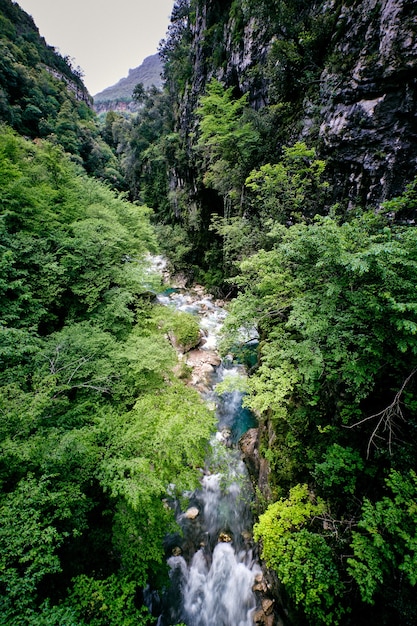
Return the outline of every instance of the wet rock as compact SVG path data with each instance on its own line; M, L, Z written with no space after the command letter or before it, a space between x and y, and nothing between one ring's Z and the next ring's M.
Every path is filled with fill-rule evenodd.
M216 439L222 443L226 445L230 443L231 437L231 429L229 428L223 428L221 431L216 433Z
M193 285L192 290L199 298L207 297L207 294L205 288L201 285L196 283L196 284Z
M177 288L185 289L188 283L188 277L184 274L177 273L179 274L177 274L172 275L168 274L169 279L175 286Z
M172 556L181 556L182 552L181 548L177 546L172 549Z
M253 617L254 624L261 626L282 626L282 620L274 615L272 608L267 608L268 611L271 611L267 615L263 609L258 610ZM267 600L273 604L274 604L273 600Z
M203 363L200 367L200 372L204 375L209 375L213 373L213 365L212 365L208 363Z
M199 515L199 509L196 507L191 507L184 513L184 517L187 519L192 520L196 519Z
M245 463L251 476L258 476L260 469L259 442L259 432L257 428L251 428L243 435L239 441L239 446L243 454Z
M253 618L254 624L258 625L259 626L278 626L279 622L276 622L273 614L267 615L262 611L264 610L260 610L255 613Z
M266 593L267 591L267 585L262 573L258 574L257 574L254 580L253 591L262 593Z
M219 535L218 540L219 542L224 543L230 543L232 542L232 538L229 534L225 532L221 532Z
M221 362L221 359L215 351L207 350L195 349L188 352L187 357L187 364L193 367L198 367L204 364L208 364L214 367L219 366Z
M186 358L186 363L192 370L191 386L204 393L208 391L209 387L210 378L214 371L215 367L220 366L221 360L216 352L208 350L194 349L187 353Z
M265 615L270 615L273 611L275 602L272 599L266 598L262 600L262 609Z

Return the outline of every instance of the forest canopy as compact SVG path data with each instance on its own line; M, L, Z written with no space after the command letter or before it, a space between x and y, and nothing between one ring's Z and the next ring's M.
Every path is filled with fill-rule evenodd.
M147 624L147 613L137 601L137 593L151 577L163 581L165 574L163 539L173 520L164 502L169 484L179 492L194 487L214 419L197 394L172 375L177 356L163 334L166 327L183 329L185 324L150 302L161 280L150 271L147 255L156 249L148 208L132 204L81 172L58 147L46 142L29 142L2 126L0 134L1 275L0 284L0 442L1 450L0 611L2 624Z

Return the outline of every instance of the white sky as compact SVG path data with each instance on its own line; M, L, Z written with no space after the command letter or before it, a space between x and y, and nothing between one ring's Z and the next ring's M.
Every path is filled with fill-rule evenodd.
M128 75L128 71L140 65L145 57L156 53L160 40L165 37L174 0L14 0L28 13L32 16L41 34L48 44L57 48L62 55L72 57L74 67L80 66L84 73L84 82L92 96L121 79Z

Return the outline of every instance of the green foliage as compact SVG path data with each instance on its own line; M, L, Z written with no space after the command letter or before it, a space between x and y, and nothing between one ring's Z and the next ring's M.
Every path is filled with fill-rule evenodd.
M176 0L173 7L171 17L171 22L169 26L167 39L162 41L160 47L160 54L164 64L164 70L165 78L174 83L170 85L172 91L175 91L177 99L184 93L187 85L192 77L192 63L190 45L192 38L192 25L195 24L195 3L188 0Z
M112 134L110 144L114 146L120 156L120 165L125 181L128 185L132 198L146 204L159 212L162 222L168 211L168 174L171 164L178 159L178 152L179 148L176 134L172 132L173 123L171 103L166 93L159 90L154 86L147 90L136 92L136 96L141 105L136 116L124 121L120 117L113 120L111 128L106 130L106 135Z
M214 214L211 228L223 237L223 251L225 264L231 274L233 265L260 249L269 249L274 241L271 231L277 222L288 225L298 221L307 221L321 209L327 184L321 181L326 163L315 158L315 148L308 149L305 143L299 142L293 146L284 148L283 158L275 164L268 163L251 172L244 183L249 194L245 201L247 209L243 215L236 216L226 215L222 217Z
M323 537L309 530L308 526L312 527L315 518L320 517L325 511L325 502L308 491L307 485L297 485L290 490L289 498L280 500L270 505L254 527L254 536L257 541L262 540L262 557L268 566L274 569L296 606L301 606L312 623L332 625L339 623L344 610L338 605L343 588L330 548Z
M415 230L411 228L392 232L381 220L365 217L340 226L331 218L318 219L313 225L296 225L288 229L276 226L272 234L277 242L273 250L260 252L242 264L243 275L236 281L247 289L236 301L228 326L237 330L242 323L248 326L256 324L269 340L263 344L261 365L252 383L253 397L250 402L255 409L261 411L273 406L275 416L287 418L292 414L297 420L297 412L291 410L291 400L313 408L310 414L321 427L338 420L342 424L354 423L361 414L361 404L380 384L385 391L388 379L395 390L408 374L416 351L415 336L414 270L415 264Z
M149 222L149 211L145 208L132 206L96 182L81 176L73 165L64 158L61 150L46 143L36 147L3 128L0 137L0 176L3 181L0 198L3 215L1 256L4 267L4 278L0 284L3 296L0 317L6 324L34 326L39 329L41 324L62 324L66 317L99 307L115 288L129 288L135 296L144 291L144 275L141 266L145 252L154 245L154 237Z
M47 575L56 574L61 570L57 550L64 538L53 523L63 517L69 517L71 513L64 494L49 491L50 480L42 477L39 483L30 475L22 480L15 491L2 497L0 511L2 522L0 537L1 553L1 569L2 575L0 581L3 591L1 602L6 608L11 602L19 612L32 603L39 582Z
M73 68L70 57L62 57L56 50L45 43L31 17L10 0L2 0L0 7L1 32L0 39L1 60L0 65L0 121L8 123L21 134L30 137L48 138L62 146L84 165L88 172L108 181L117 186L121 181L116 157L101 139L97 119L91 107L92 100L81 79L82 75L79 69Z
M307 147L305 143L298 142L293 146L283 148L283 159L279 163L272 165L268 163L253 171L246 180L246 186L254 193L256 200L256 207L259 213L261 221L266 225L275 221L283 223L288 223L313 216L320 205L320 196L328 186L321 180L325 167L324 161L317 159L315 149Z
M361 517L358 524L358 531L354 531L352 545L354 556L348 559L348 570L358 585L363 601L371 604L375 602L378 592L382 593L387 582L393 583L392 579L396 572L401 572L410 586L414 587L417 583L417 475L411 470L407 476L393 469L385 482L391 493L373 504L367 499L363 502Z
M356 488L356 483L358 476L364 468L364 463L358 451L349 447L343 447L335 443L327 449L324 459L321 463L316 464L313 475L317 482L323 490L327 491L331 489L342 493L344 498L348 494L354 495Z
M146 393L139 397L132 410L118 420L110 414L102 425L109 439L109 452L114 461L106 460L101 470L103 474L103 482L110 490L113 496L123 494L128 503L135 509L147 498L150 503L154 496L162 496L169 482L175 482L175 487L179 492L196 486L197 477L195 469L203 463L208 438L213 428L213 416L201 401L197 393L179 383L173 383L155 393ZM114 455L113 449L120 451Z
M202 156L205 172L203 180L206 185L215 189L224 197L235 203L239 203L245 175L248 170L251 156L256 147L259 140L259 135L251 122L245 118L245 109L248 103L248 98L247 94L238 99L233 99L233 88L226 89L218 80L212 79L207 88L207 94L201 97L199 106L196 112L200 119L199 128L200 132L197 147Z
M179 224L156 224L155 229L161 250L165 253L172 267L173 267L178 271L189 269L187 258L192 250L192 243L186 230L186 229Z
M172 311L168 309L161 310L161 315L163 327L168 333L173 335L174 342L184 353L197 346L200 339L200 330L198 320L196 317L189 313L178 311Z
M394 226L382 216L364 215L342 224L330 216L288 227L274 222L270 234L270 250L261 250L240 264L241 274L234 280L242 291L232 304L226 323L226 350L238 343L243 331L252 336L254 326L260 334L259 365L250 378L245 402L268 422L268 437L261 448L271 467L269 486L276 494L302 480L314 485L315 491L329 498L324 511L311 513L311 522L297 518L296 494L269 506L256 528L266 562L276 570L294 604L304 611L310 623L337 623L348 606L344 601L349 575L357 583L362 601L381 605L398 619L412 620L412 588L415 584L415 477L413 473L416 443L415 401L416 333L416 229ZM413 200L408 190L405 197L394 202L405 211ZM390 469L388 486L393 496L387 496L383 478ZM358 518L358 501L364 504ZM360 603L352 609L360 611Z
M0 282L0 507L3 524L0 530L0 583L1 625L148 624L150 615L141 606L139 590L151 580L160 586L167 580L162 539L173 523L173 513L164 505L167 495L195 487L213 425L213 416L196 394L174 378L175 352L166 338L159 309L151 303L151 297L161 281L149 270L147 256L156 246L148 208L132 204L82 173L55 144L26 141L2 126L0 136L1 221L0 262L2 270ZM192 316L167 313L164 321L184 343L196 338L198 328Z
M88 624L92 626L144 626L153 622L146 608L138 609L135 604L136 587L134 582L129 579L113 575L106 579L99 580L85 576L79 576L74 581L74 586L69 597L69 606L74 606L81 624Z

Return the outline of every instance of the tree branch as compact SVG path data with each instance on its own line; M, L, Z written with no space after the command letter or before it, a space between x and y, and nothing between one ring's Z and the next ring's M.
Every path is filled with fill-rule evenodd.
M388 446L390 454L392 454L392 444L397 426L396 420L406 421L401 408L401 397L405 388L417 371L416 367L404 381L401 387L394 397L393 401L386 408L351 425L344 427L351 429L359 426L370 420L378 419L368 442L367 451L367 459L369 457L372 444L377 448L376 439L384 440L383 436L379 434L380 431L388 433Z

